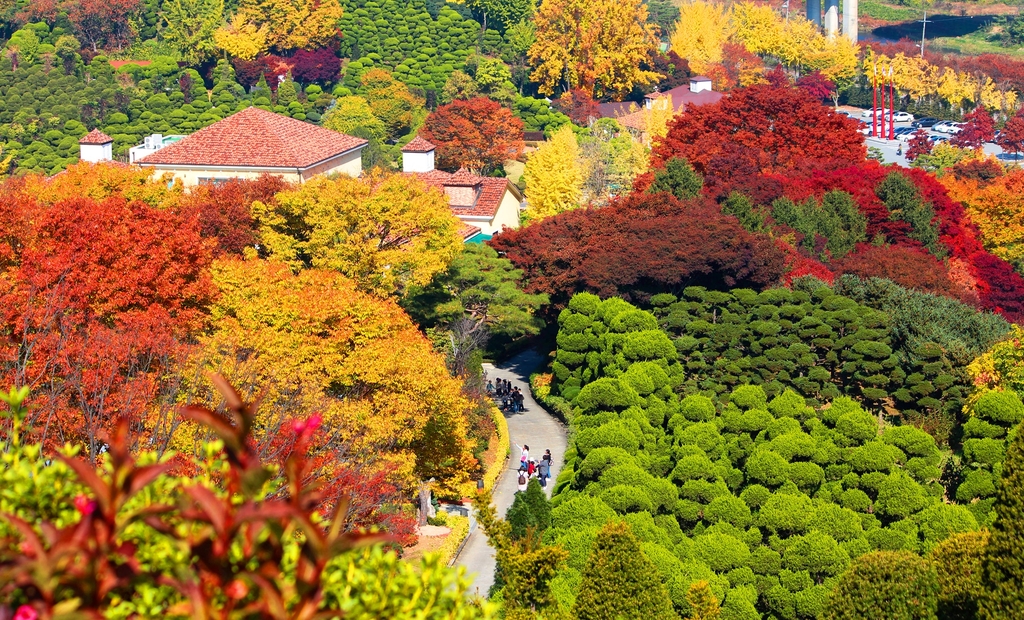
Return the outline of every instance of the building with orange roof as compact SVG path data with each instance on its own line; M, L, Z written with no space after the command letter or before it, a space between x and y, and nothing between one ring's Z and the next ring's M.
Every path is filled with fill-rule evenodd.
M505 228L517 229L520 224L520 211L525 198L519 189L505 177L483 177L461 169L454 173L434 169L434 145L418 136L401 149L403 173L415 176L430 185L438 188L447 195L452 212L463 222L459 232L467 242L484 241Z
M361 153L368 141L251 106L187 136L149 136L143 144L130 149L130 161L160 176L169 173L188 187L202 183L216 183L235 178L256 178L263 174L275 174L289 182L301 183L318 174L338 173L356 177L362 174Z

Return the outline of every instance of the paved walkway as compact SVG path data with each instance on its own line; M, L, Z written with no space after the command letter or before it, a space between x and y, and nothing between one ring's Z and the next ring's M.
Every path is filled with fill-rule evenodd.
M509 428L511 443L511 455L505 470L499 478L493 496L494 502L501 518L512 503L517 487L517 475L515 471L519 463L519 453L514 444L529 445L531 457L539 459L546 449L550 449L553 457L551 477L547 488L549 495L563 463L566 446L566 429L558 420L547 413L533 398L529 388L529 375L542 364L541 355L532 349L516 356L500 366L483 364L488 379L501 378L510 381L513 387L518 386L524 393L524 411L517 413L505 413ZM464 547L457 560L456 565L465 567L474 580L469 592L485 596L493 583L495 564L494 550L489 546L486 536L480 528L474 527L470 533Z

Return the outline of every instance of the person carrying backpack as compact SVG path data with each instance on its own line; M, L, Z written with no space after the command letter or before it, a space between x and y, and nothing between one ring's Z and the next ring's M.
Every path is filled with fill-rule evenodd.
M538 479L542 488L546 488L546 483L550 476L550 453L548 452L537 466Z
M517 482L518 490L519 492L523 492L527 490L528 481L525 470L520 470Z

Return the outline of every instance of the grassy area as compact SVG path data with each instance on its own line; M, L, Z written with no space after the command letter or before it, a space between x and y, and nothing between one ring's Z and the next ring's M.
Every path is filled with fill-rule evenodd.
M1024 58L1024 47L1005 47L997 40L990 40L989 35L985 30L969 34L958 37L941 37L929 40L927 46L930 51L937 51L952 52L964 55L976 55L989 53L1009 56L1017 58Z
M901 22L915 19L919 19L919 12L906 7L900 7L882 3L875 0L866 0L859 5L859 14L863 16L886 21Z

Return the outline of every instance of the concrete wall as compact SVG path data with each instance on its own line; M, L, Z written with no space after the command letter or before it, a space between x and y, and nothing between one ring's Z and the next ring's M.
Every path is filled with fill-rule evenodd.
M153 170L153 178L158 179L165 174L171 174L175 179L180 180L187 187L195 186L204 180L255 179L265 173L278 176L290 183L301 183L319 174L329 174L334 173L357 177L361 175L361 148L301 171L294 169L232 168L163 165L159 166L152 165L143 167Z
M321 174L330 174L334 173L347 175L353 177L360 177L362 172L361 155L362 148L354 151L343 154L331 160L323 162L304 171L302 175L303 180L307 180L316 175Z
M490 222L482 222L474 221L470 223L481 228L482 233L489 235L495 234L501 231L504 226L513 229L519 228L520 222L519 200L515 197L511 191L506 190L502 200L494 217Z

